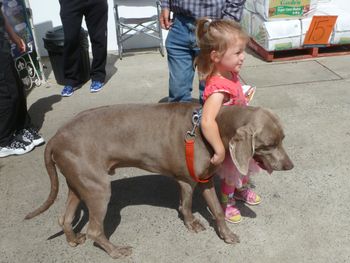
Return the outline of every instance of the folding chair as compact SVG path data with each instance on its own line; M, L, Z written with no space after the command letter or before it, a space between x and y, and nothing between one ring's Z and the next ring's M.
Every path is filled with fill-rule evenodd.
M126 41L133 37L140 35L148 36L156 40L156 46L159 47L159 50L162 56L164 56L164 49L162 31L159 21L160 11L160 1L152 0L133 0L114 0L114 11L115 17L116 33L118 45L118 50L119 58L122 59L124 50L126 50L125 45ZM136 14L138 13L153 13L153 15L148 16L140 15Z

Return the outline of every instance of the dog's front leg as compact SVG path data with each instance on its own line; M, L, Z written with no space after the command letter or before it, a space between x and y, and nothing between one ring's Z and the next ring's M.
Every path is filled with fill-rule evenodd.
M192 206L193 190L194 186L187 182L181 180L177 180L180 186L180 201L179 210L183 216L184 218L184 222L187 228L192 232L193 232L197 233L202 231L206 229L205 228L199 220L195 217L194 216L192 212Z
M205 183L201 183L198 185L202 188L202 193L207 203L207 204L216 220L218 231L220 236L226 243L230 243L231 244L239 242L239 240L238 236L233 233L228 227L226 224L224 216L223 210L217 197L217 196L213 182L213 178L209 182Z

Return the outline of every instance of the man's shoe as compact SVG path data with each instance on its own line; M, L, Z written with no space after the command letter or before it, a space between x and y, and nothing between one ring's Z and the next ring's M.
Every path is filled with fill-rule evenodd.
M22 139L26 142L33 143L35 147L41 145L46 142L45 141L41 135L38 132L35 128L31 127L31 128L21 130L19 133L22 137Z
M7 146L1 147L0 148L0 157L6 157L12 155L21 155L31 151L34 147L34 144L32 143L27 143L14 136Z
M69 97L73 95L74 91L73 87L69 85L66 85L61 92L61 96L64 97Z
M93 93L97 92L101 90L104 84L103 82L97 81L92 81L90 88L90 92Z

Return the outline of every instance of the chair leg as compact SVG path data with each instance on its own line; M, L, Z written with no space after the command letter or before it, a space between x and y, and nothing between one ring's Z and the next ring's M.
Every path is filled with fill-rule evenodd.
M160 45L160 52L162 57L164 57L164 53L166 52L164 52L165 48L164 50L163 38L162 29L160 25L160 20L161 6L161 2L159 1L156 2L157 10L157 18L158 16L157 25L157 32L159 37Z
M119 14L118 10L118 6L119 5L115 4L114 9L115 22L116 30L117 43L118 47L118 51L119 59L122 59L122 34L121 30Z
M160 43L160 53L163 58L165 56L164 51L164 47L163 43Z

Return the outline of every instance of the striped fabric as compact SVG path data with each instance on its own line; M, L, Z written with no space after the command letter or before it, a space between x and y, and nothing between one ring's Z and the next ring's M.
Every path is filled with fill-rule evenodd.
M186 16L197 19L203 17L208 17L212 19L219 19L224 18L229 19L233 19L240 22L244 4L246 0L190 0L162 0L162 9L169 9L176 15L181 15Z

